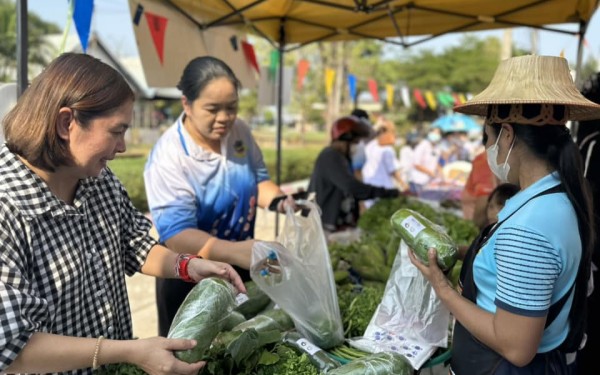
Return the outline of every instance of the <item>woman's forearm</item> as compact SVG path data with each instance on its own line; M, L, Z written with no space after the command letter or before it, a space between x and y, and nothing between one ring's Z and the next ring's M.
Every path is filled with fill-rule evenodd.
M34 333L14 361L3 373L41 373L62 372L76 369L92 367L94 356L98 342L98 338L84 338L63 336L45 333ZM108 340L104 339L99 342L97 357L97 365L112 363L128 362L128 355L131 341Z

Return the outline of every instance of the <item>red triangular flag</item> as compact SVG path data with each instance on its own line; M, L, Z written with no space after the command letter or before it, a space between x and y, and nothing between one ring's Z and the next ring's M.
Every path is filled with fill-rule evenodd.
M300 90L302 89L304 81L304 79L309 69L309 61L304 59L303 59L298 62L297 73L297 89Z
M375 80L373 79L369 79L368 82L369 89L372 96L375 102L379 102L379 97L378 93L377 84Z
M260 73L260 69L258 64L253 46L253 45L244 40L243 39L241 43L242 45L243 51L247 61L256 71L259 75Z
M424 109L428 106L427 105L423 96L419 89L414 89L413 93L416 100L419 106Z
M146 11L145 14L146 18L149 28L156 50L158 54L161 65L163 64L164 50L164 40L167 24L168 19L162 16L151 13Z

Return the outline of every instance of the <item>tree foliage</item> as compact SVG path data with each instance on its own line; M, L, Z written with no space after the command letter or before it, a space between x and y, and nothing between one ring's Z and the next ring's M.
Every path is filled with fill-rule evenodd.
M17 63L16 59L17 47L16 43L17 38L16 6L14 1L6 0L0 0L0 81L8 81L15 80ZM60 29L57 25L43 21L38 15L29 12L28 17L28 62L30 67L33 65L46 66L53 57L46 52L49 48L44 38L47 34L59 33Z

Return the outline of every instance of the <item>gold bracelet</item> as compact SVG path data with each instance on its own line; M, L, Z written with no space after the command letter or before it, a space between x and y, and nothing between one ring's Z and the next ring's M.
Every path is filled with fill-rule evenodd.
M104 338L104 336L99 336L96 342L93 358L92 364L92 368L93 370L97 370L98 368L98 358L100 347L101 342Z

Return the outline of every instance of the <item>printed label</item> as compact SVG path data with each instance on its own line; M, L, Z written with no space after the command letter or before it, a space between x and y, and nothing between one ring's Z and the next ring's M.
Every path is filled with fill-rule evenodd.
M309 341L303 338L302 338L298 340L297 339L297 344L305 351L309 354L313 355L322 349L320 349L320 348Z
M406 229L414 239L420 232L424 230L425 228L414 216L410 215L405 219L401 222L402 227Z
M238 306L245 302L249 300L249 299L248 295L243 293L239 293L236 297L236 303Z

